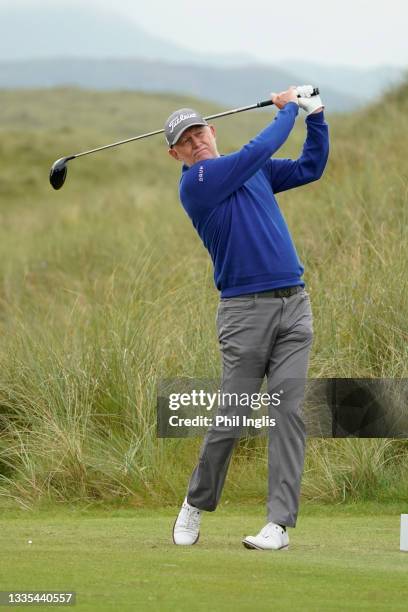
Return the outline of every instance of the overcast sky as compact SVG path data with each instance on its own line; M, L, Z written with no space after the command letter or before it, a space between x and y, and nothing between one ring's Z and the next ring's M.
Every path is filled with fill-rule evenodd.
M70 5L93 6L98 10L116 11L155 34L197 51L217 53L242 53L249 54L268 63L276 63L287 58L333 64L345 64L357 66L372 66L382 64L408 66L408 44L407 40L408 0L263 0L207 0L200 2L189 0L69 0ZM43 5L51 0L0 0L0 5ZM52 0L63 5L68 0Z

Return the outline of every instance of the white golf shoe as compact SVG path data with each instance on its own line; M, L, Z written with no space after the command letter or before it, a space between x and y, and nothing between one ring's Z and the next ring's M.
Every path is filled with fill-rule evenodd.
M289 545L289 538L287 533L280 525L270 522L255 536L247 536L242 542L245 547L249 549L268 550L287 550Z
M194 545L198 540L202 510L188 504L186 497L173 527L173 542L177 545Z

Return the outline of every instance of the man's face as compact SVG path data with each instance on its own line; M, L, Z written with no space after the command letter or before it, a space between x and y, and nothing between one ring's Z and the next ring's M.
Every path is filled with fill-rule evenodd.
M219 157L216 143L214 126L209 125L207 126L193 126L185 131L181 136L178 141L173 147L169 149L169 154L175 159L184 163L188 166L203 160Z

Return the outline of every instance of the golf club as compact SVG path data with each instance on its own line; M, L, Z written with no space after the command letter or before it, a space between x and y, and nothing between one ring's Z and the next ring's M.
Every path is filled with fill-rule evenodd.
M100 151L145 138L158 134L163 133L164 129L158 130L120 141L66 157L63 157L55 161L51 168L49 180L53 188L56 190L60 189L63 185L66 179L67 173L67 163L71 160ZM273 104L272 100L268 99L254 104L233 109L205 117L206 120L210 120L221 117L257 108L268 106ZM319 95L319 88L314 88L311 95Z

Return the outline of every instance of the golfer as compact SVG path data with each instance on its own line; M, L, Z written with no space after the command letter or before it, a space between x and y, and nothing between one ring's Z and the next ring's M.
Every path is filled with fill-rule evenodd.
M287 527L296 527L305 447L305 430L301 409L313 333L310 301L302 279L304 269L299 259L287 225L275 198L276 194L317 180L322 176L328 157L328 127L323 114L324 107L319 95L312 95L312 86L303 86L271 95L272 102L280 109L271 123L246 145L232 154L219 155L215 129L196 110L185 108L176 111L166 120L165 131L170 157L183 164L180 185L180 201L213 260L215 285L221 294L217 315L217 328L222 358L222 393L257 392L266 375L269 392L279 390L285 394L276 428L270 428L268 447L268 484L267 523L256 536L247 536L242 543L248 548L267 550L287 549L289 542ZM238 438L235 427L213 425L206 434L197 464L192 474L185 499L173 528L173 542L178 545L192 545L198 541L202 511L215 511L219 501L233 450ZM306 113L307 136L301 155L298 160L271 158L288 138L301 107ZM238 407L231 404L219 407L219 412L228 415L238 414ZM298 213L301 217L308 212L300 208ZM303 381L300 394L296 381Z

